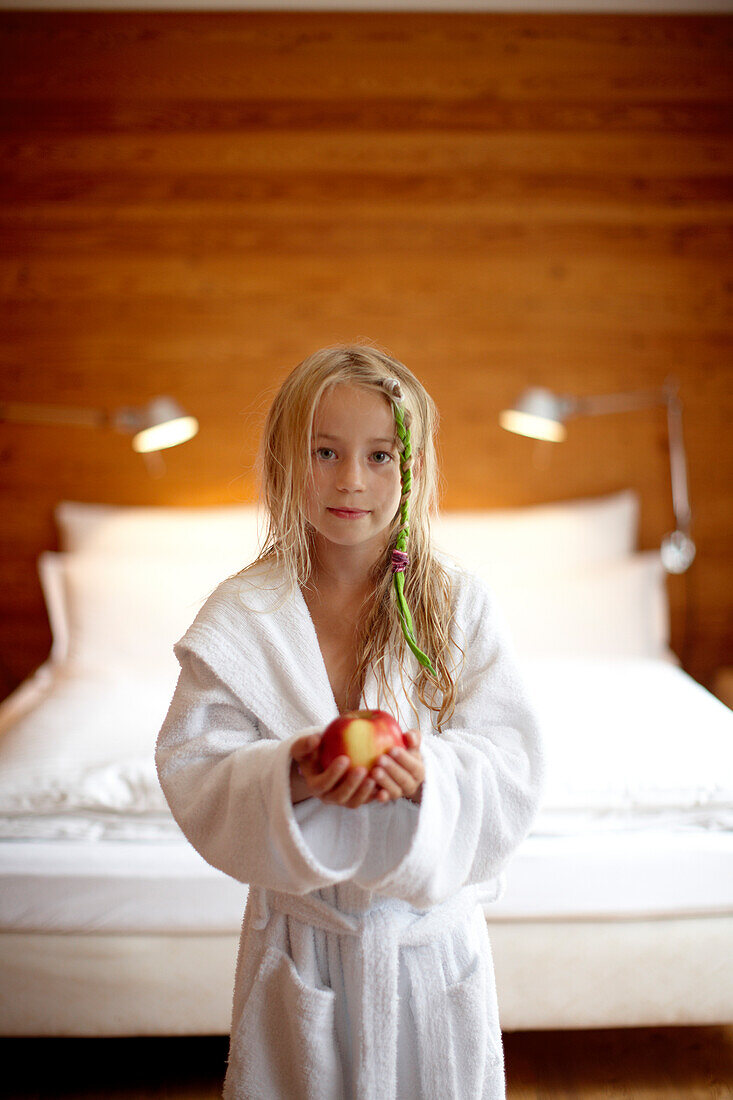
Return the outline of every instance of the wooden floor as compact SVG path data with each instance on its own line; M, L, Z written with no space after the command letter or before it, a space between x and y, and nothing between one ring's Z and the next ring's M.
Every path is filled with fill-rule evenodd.
M509 1100L720 1100L733 1099L733 1026L715 1027L507 1033L504 1037ZM8 1100L219 1100L228 1044L224 1038L175 1039L37 1039L0 1040L0 1096Z

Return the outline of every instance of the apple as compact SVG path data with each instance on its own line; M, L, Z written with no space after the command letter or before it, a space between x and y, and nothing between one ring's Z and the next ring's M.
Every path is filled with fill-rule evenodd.
M338 756L347 755L354 767L361 766L369 770L379 756L397 746L407 748L402 731L394 718L387 711L375 710L346 711L331 722L324 732L319 746L319 762L324 771Z

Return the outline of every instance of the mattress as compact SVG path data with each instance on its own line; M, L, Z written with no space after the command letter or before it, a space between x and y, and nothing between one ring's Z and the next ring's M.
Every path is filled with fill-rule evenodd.
M683 671L665 660L575 658L524 660L523 675L541 725L547 757L547 785L534 833L550 836L651 829L733 831L733 713ZM155 739L174 689L163 678L60 671L47 666L0 706L0 840L180 840L157 780L154 764Z
M94 843L29 841L0 843L0 932L146 934L233 934L240 929L248 888L209 866L187 842L110 842ZM621 833L556 837L529 836L517 851L505 875L505 888L498 900L483 905L488 922L552 920L619 920L733 914L733 833L700 831L681 833L647 830Z
M548 752L548 783L535 827L509 863L499 899L484 904L494 956L503 1028L601 1027L718 1023L733 1019L731 936L733 929L733 715L678 667L664 661L575 659L526 662L524 672L543 728ZM228 1030L234 966L247 888L210 867L182 837L166 808L153 767L153 744L172 687L156 679L88 676L45 667L0 707L3 765L0 777L0 965L9 995L0 1000L0 1035L70 1035L219 1034Z
M526 661L523 672L543 729L549 772L542 807L531 832L509 863L501 896L485 903L486 918L494 922L719 915L733 912L733 719L730 711L680 669L665 661L566 658ZM138 934L225 934L239 930L247 888L208 866L183 837L169 813L155 774L152 749L170 688L158 680L61 675L46 667L0 708L4 766L0 775L0 930L17 932Z

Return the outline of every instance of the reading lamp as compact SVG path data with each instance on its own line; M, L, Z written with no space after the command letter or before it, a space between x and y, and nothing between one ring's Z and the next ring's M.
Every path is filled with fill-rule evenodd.
M546 389L536 387L526 389L512 408L502 411L499 418L500 425L507 430L537 439L561 442L567 437L565 421L577 416L635 410L666 404L672 492L676 529L663 537L660 556L667 572L679 574L687 570L695 557L696 547L690 536L691 513L689 504L685 452L682 433L682 409L676 380L668 376L661 389L628 393L585 397L559 396Z
M0 403L0 420L38 424L64 424L76 426L107 427L132 435L132 448L139 453L156 452L182 443L193 437L198 432L198 422L194 417L188 416L174 399L167 397L155 397L143 408L122 408L110 413L95 409L24 403Z

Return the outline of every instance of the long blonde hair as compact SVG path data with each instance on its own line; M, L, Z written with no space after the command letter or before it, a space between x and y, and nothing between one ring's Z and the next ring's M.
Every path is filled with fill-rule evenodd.
M313 570L314 529L306 517L306 489L312 474L312 435L316 408L323 393L340 382L376 392L389 401L384 381L395 377L400 383L410 420L412 453L418 465L409 500L409 566L406 572L404 589L418 643L431 658L437 676L421 666L413 682L421 703L436 714L439 731L455 710L455 686L449 661L451 638L451 578L432 552L430 521L438 507L438 469L435 445L438 417L436 406L420 382L402 363L375 347L359 344L345 344L322 348L301 361L282 383L267 414L257 459L261 498L265 506L267 527L259 556L243 573L263 562L275 561L283 566L292 586L308 587ZM349 684L349 694L356 684L362 685L367 668L372 667L381 697L394 696L385 673L385 659L395 654L401 677L408 650L397 613L390 561L400 526L399 508L393 519L383 554L369 577L373 589L363 606L357 649L357 667ZM405 448L395 433L395 446L402 452Z

